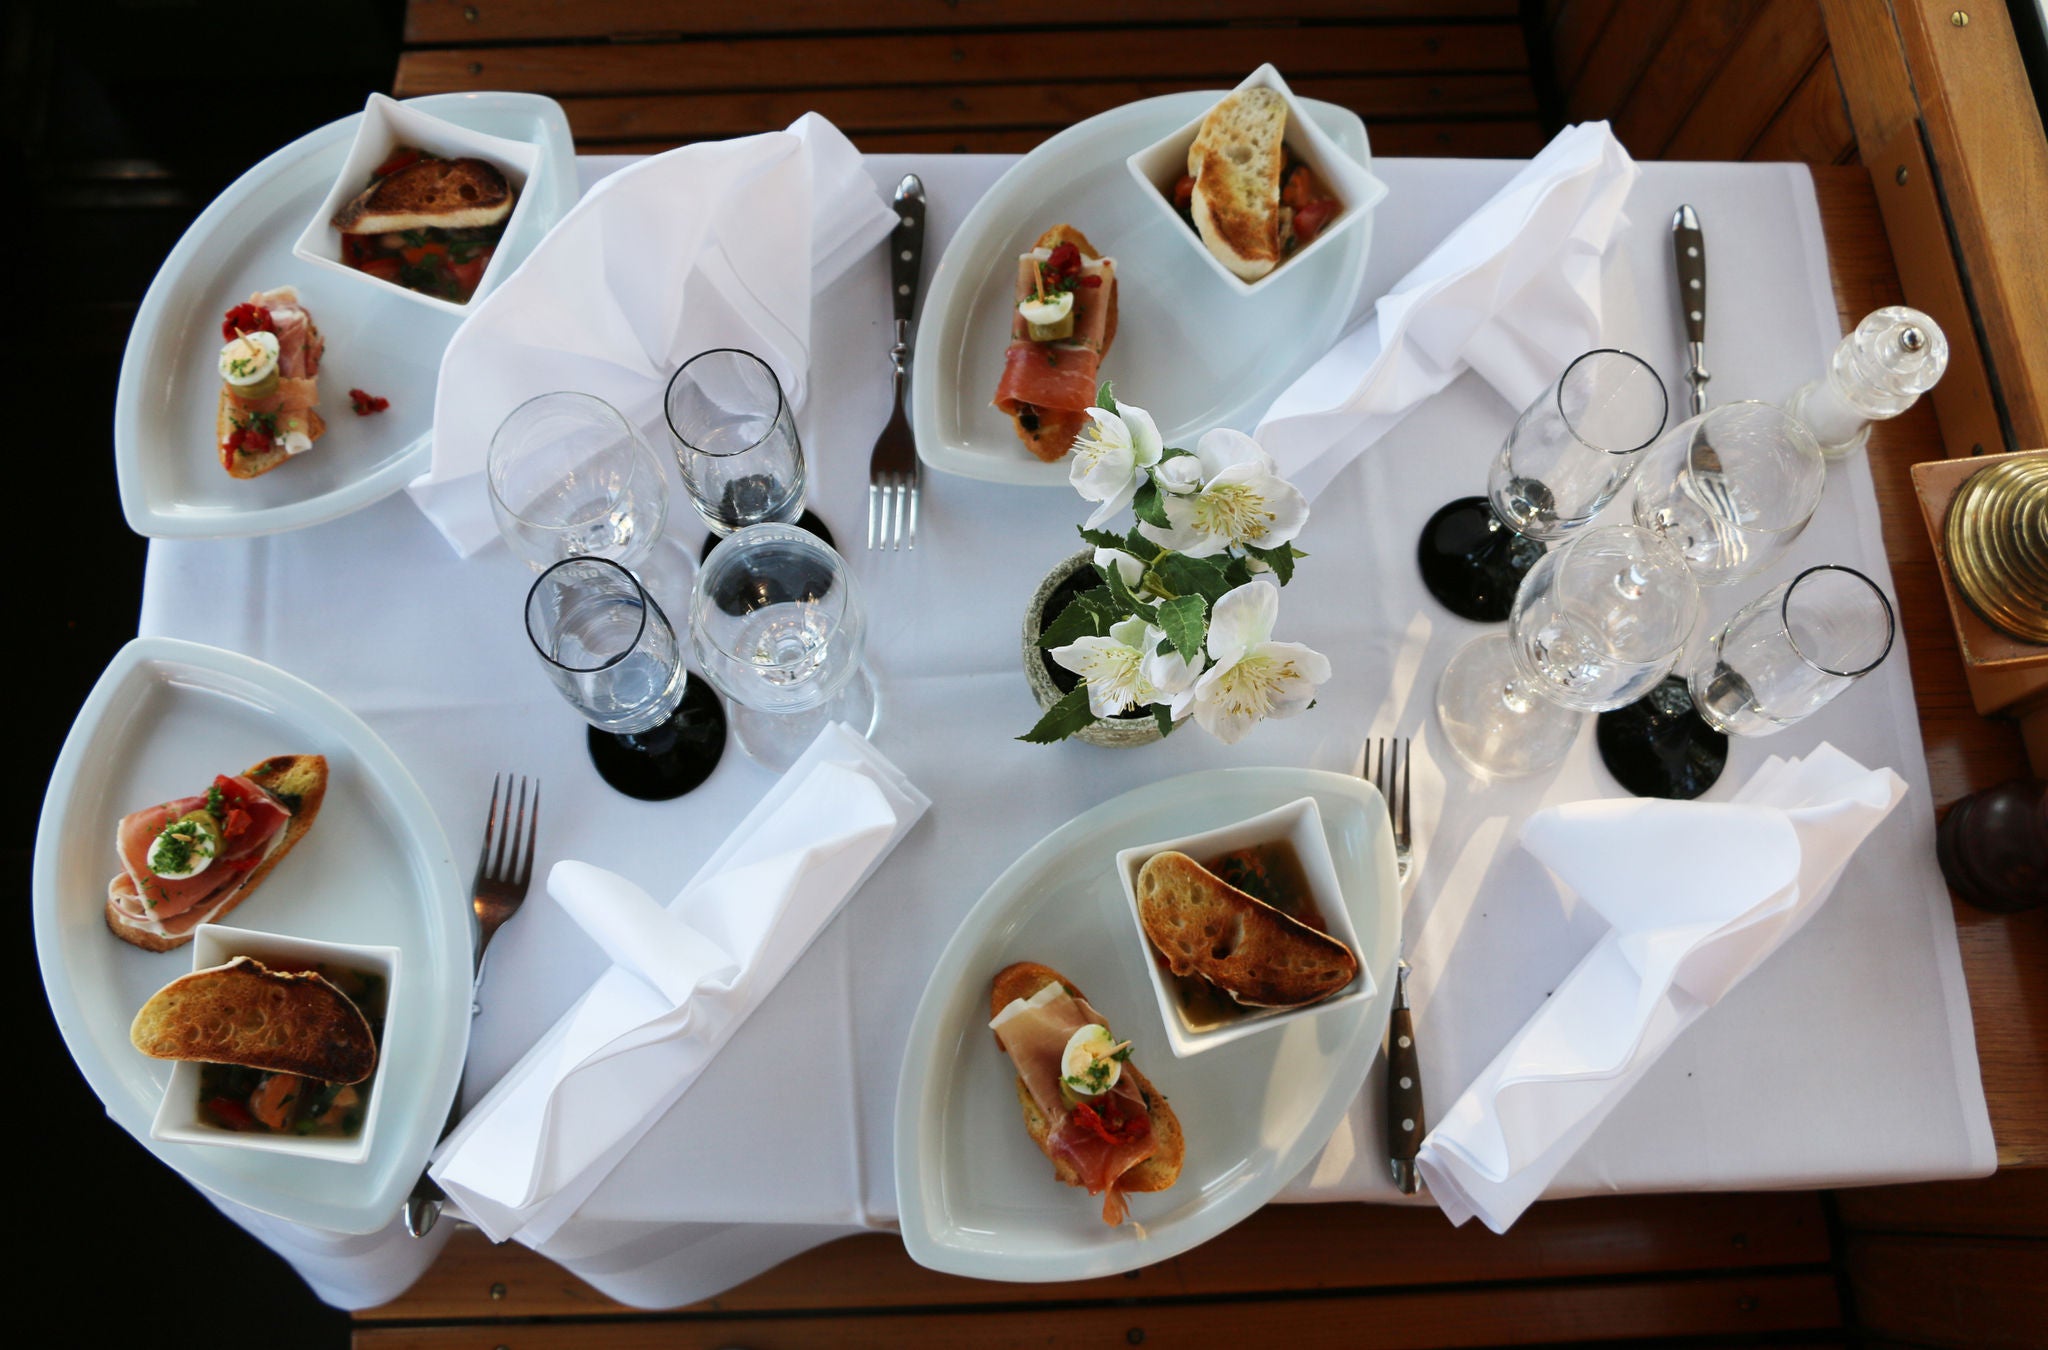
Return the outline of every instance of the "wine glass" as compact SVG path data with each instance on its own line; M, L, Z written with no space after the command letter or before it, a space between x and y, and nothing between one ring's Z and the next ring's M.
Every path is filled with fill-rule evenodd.
M1452 659L1439 682L1436 713L1452 748L1469 768L1485 776L1507 777L1539 772L1560 763L1576 738L1582 714L1630 704L1669 673L1696 621L1700 593L1676 550L1653 533L1630 525L1589 530L1534 564L1517 593L1506 634L1487 634L1465 645Z
M494 432L488 451L486 473L494 519L512 551L537 572L571 555L598 555L632 568L644 560L663 527L668 503L668 486L661 461L620 412L592 395L567 391L542 394L519 405Z
M1676 427L1645 454L1637 478L1631 512L1636 525L1661 533L1679 549L1702 586L1722 585L1745 578L1769 566L1805 528L1820 500L1825 480L1825 459L1806 426L1785 411L1758 401L1720 405Z
M1842 565L1813 566L1748 603L1708 642L1683 679L1666 679L1640 703L1602 714L1596 738L1603 758L1619 782L1636 795L1691 799L1709 788L1725 768L1728 736L1772 735L1818 710L1884 661L1895 637L1895 616L1885 594L1863 574Z
M610 560L579 555L554 564L541 573L527 595L525 614L528 636L557 689L591 725L586 742L599 775L619 792L646 800L666 800L692 790L710 775L722 753L726 734L724 714L715 693L685 670L681 642L666 615L629 570Z
M871 732L878 712L875 688L864 661L864 613L851 576L839 554L810 532L790 524L759 524L737 530L708 557L697 578L691 618L693 649L708 679L733 703L729 715L739 747L764 767L788 768L828 723L842 720L864 734Z
M740 349L720 348L697 354L676 370L666 390L665 411L679 465L692 503L712 533L707 550L735 531L757 523L800 523L829 542L830 536L814 515L806 511L806 466L792 411L774 371L759 357Z
M1580 356L1520 415L1501 447L1489 474L1488 497L1465 497L1440 508L1425 526L1417 550L1425 585L1438 600L1459 616L1488 623L1507 619L1518 585L1546 547L1586 524L1619 493L1639 454L1663 429L1669 405L1662 382L1650 366L1632 353L1600 348Z

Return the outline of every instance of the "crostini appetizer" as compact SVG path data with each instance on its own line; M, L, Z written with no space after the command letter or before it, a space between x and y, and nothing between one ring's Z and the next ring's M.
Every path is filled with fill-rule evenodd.
M326 430L318 409L317 377L325 343L309 312L301 304L295 288L286 286L256 294L224 315L218 369L222 381L217 410L217 448L222 467L233 477L244 479L258 477L308 449Z
M1118 299L1115 260L1101 256L1080 231L1064 223L1041 234L1033 249L1019 256L1011 339L993 405L1013 419L1018 437L1036 458L1052 463L1067 454L1087 420L1086 411L1095 402L1101 364L1116 335Z

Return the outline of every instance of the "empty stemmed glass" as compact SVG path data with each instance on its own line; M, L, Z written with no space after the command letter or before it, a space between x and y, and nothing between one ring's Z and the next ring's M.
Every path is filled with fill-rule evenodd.
M621 792L645 800L665 800L690 791L710 775L721 755L726 735L724 713L714 692L684 669L681 641L665 613L628 569L603 558L578 556L547 567L528 592L525 614L528 635L554 685L589 723L588 749L602 779Z
M631 567L640 562L662 531L668 504L667 480L660 459L617 410L590 394L554 391L529 399L509 414L491 438L486 467L492 509L501 533L515 554L537 571L569 556L598 555Z
M1768 736L1820 709L1884 661L1894 641L1895 617L1889 601L1874 583L1852 568L1833 564L1811 567L1747 604L1710 640L1682 678L1666 679L1637 704L1604 713L1596 735L1602 757L1619 782L1636 795L1691 799L1713 785L1726 765L1728 736Z
M692 503L712 533L709 547L735 531L757 523L799 523L829 541L830 536L815 516L806 511L806 466L792 410L774 371L758 357L740 349L720 348L697 354L676 370L666 390L665 411L679 466Z
M732 703L729 716L738 744L753 760L776 770L788 768L828 722L843 721L864 734L871 732L877 713L876 693L864 661L864 611L841 556L811 533L792 525L762 524L738 530L710 554L697 578L691 620L693 646L701 669Z
M1774 562L1803 530L1820 502L1825 479L1825 460L1810 431L1789 413L1758 401L1719 405L1673 429L1641 457L1631 510L1636 525L1662 533L1677 547L1702 586L1722 585L1754 575Z
M1520 582L1549 544L1585 525L1609 503L1628 478L1640 453L1664 428L1669 403L1661 380L1642 359L1620 350L1600 349L1580 355L1518 418L1495 459L1489 476L1488 496L1461 498L1438 510L1425 527L1418 545L1418 559L1426 586L1440 602L1459 616L1488 623L1507 619Z
M1437 691L1437 715L1453 750L1474 772L1503 777L1535 773L1561 762L1577 735L1582 715L1632 703L1670 672L1696 621L1699 589L1674 549L1655 534L1629 525L1588 530L1537 562L1524 579L1512 607L1508 633L1481 636L1460 649L1446 668Z

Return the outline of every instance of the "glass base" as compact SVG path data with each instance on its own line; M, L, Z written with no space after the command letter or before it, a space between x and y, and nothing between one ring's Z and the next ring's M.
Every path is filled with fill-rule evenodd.
M813 534L829 546L836 548L836 541L831 531L820 518L807 508L801 512L794 525ZM708 536L700 550L699 561L707 560L713 550L726 536L714 532Z
M790 712L756 710L733 701L729 713L735 741L743 752L760 765L778 772L788 769L831 722L843 722L870 739L879 721L879 702L872 678L863 664L834 698L819 707Z
M1492 633L1469 642L1454 655L1438 684L1436 713L1451 748L1472 772L1491 777L1516 777L1544 771L1561 763L1578 735L1582 714L1552 702L1527 689L1513 657L1510 637Z
M712 687L693 674L688 675L683 699L667 721L647 731L628 735L609 733L594 727L588 728L587 747L600 777L617 791L640 800L661 801L684 795L702 784L717 767L727 739L727 721L721 702Z
M1685 681L1669 676L1637 703L1599 715L1595 740L1604 763L1619 783L1634 795L1683 800L1698 797L1714 784L1726 766L1729 738L1702 719L1694 709Z
M1461 617L1480 622L1505 622L1523 577L1545 553L1543 544L1516 533L1500 520L1484 496L1458 499L1439 509L1424 526L1418 545L1418 563L1427 589L1443 606Z

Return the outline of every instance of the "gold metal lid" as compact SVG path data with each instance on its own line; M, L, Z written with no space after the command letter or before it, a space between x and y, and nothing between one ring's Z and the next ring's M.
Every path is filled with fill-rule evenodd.
M1968 605L1993 627L2024 642L2048 645L2048 459L2023 459L2004 462L1973 474L1954 495L1945 524L1944 539L1955 584Z

